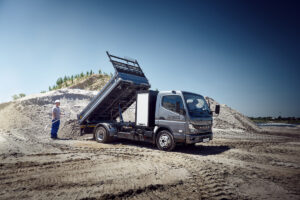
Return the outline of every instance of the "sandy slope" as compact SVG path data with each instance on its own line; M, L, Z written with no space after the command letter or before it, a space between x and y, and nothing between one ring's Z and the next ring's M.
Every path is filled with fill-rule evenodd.
M120 198L131 199L299 199L300 177L300 152L299 129L294 129L292 134L286 129L278 130L267 133L257 127L241 114L222 104L220 117L215 117L214 140L205 144L199 144L194 147L179 146L174 152L163 152L148 144L119 140L111 144L100 144L91 140L91 135L79 137L71 133L70 120L76 119L76 115L96 93L88 91L66 89L42 94L34 95L9 103L0 105L0 199L116 199ZM62 120L62 129L59 135L62 139L53 141L49 139L49 131L50 113L53 100L60 98L66 115Z

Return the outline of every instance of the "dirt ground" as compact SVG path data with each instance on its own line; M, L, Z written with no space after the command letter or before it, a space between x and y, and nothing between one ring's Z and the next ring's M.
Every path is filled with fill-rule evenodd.
M59 140L50 140L48 134L38 138L32 136L37 130L25 130L23 135L14 134L14 130L0 134L1 153L0 158L0 199L300 199L300 127L296 128L276 128L268 129L269 132L253 133L237 130L215 129L214 139L208 143L200 143L193 147L179 146L172 152L163 152L158 150L150 144L119 140L109 144L100 144L90 139L92 135L87 135L73 139L64 137ZM35 151L25 152L27 151L16 152L12 150L4 151L3 148L9 149L9 146L3 146L10 137L17 147L18 141L26 141Z
M62 89L40 94L34 94L18 100L0 104L0 199L170 199L300 199L300 126L292 127L269 127L262 129L258 127L244 115L222 103L220 115L214 117L214 139L207 143L200 143L193 147L179 146L172 152L163 152L158 150L150 144L119 140L109 144L100 144L93 141L91 135L78 136L77 114L84 108L98 92L75 89ZM54 102L58 98L61 102L61 109L64 114L61 120L61 127L59 133L60 140L50 140L50 133L51 111ZM130 121L135 112L132 108L125 112L124 117ZM212 99L209 99L212 108L218 103Z

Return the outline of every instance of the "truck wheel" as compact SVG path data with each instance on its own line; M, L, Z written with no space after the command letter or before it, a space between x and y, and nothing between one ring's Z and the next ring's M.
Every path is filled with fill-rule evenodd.
M104 127L100 126L96 128L95 134L95 138L97 142L101 143L105 143L109 142L110 138L110 137L107 131Z
M176 144L175 144L173 136L169 131L165 130L159 132L157 137L156 140L156 144L158 148L159 149L165 151L172 151L175 147Z

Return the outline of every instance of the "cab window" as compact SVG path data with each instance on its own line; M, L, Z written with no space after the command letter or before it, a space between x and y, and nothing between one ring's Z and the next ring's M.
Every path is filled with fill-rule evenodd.
M174 112L181 114L185 113L184 112L183 102L181 97L177 95L167 95L169 96L164 96L162 99L162 106L167 109Z

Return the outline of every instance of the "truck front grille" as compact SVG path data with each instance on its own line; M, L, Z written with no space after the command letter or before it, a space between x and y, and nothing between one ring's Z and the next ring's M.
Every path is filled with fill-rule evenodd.
M197 125L193 124L194 128L198 130L207 130L211 128L211 125Z

